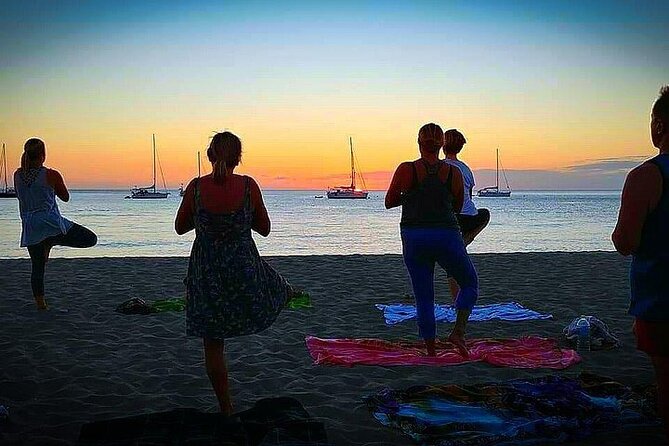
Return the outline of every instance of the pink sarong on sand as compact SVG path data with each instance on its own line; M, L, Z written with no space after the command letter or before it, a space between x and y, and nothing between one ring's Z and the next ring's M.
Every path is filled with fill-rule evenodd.
M419 341L387 341L376 339L325 339L309 336L305 341L310 354L316 364L327 364L351 366L356 365L379 365L383 366L422 365L440 366L455 365L473 362L484 362L501 367L563 369L581 361L580 356L573 350L559 348L555 340L532 336L515 339L475 339L466 341L470 353L468 358L461 356L453 345L446 341L437 341L437 357L430 357L426 355L424 344Z

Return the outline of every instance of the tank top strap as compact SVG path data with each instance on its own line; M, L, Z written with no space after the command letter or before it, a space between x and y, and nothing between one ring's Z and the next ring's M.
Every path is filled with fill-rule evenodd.
M201 209L201 205L200 184L200 179L199 177L194 180L195 181L194 194L195 204L195 208L196 212L200 210Z
M250 177L246 176L244 176L245 184L245 188L244 205L246 209L251 209L250 182Z
M435 176L439 173L442 163L440 162L434 165L430 165L428 162L423 159L423 163L426 170L426 176Z

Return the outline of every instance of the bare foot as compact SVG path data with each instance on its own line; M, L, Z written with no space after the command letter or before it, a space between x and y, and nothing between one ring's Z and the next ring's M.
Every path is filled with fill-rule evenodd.
M464 332L453 330L449 336L448 339L456 348L461 355L465 358L469 358L469 352L466 346Z
M45 296L36 296L34 297L38 310L48 310L48 306L44 297Z
M227 402L227 404L222 404L220 405L221 411L221 413L226 416L230 416L234 413L234 408L231 402Z

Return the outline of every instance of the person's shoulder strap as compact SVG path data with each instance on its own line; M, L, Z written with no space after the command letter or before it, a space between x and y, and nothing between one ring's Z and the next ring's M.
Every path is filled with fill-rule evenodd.
M412 161L411 164L413 174L412 181L412 187L414 187L418 182L418 175L415 161Z
M449 170L448 175L446 180L446 184L450 191L451 189L452 191L452 183L453 169L458 167L449 164Z
M245 187L245 199L244 197L246 207L249 208L251 207L251 192L250 194L251 186L251 180L249 176L244 175Z
M196 211L200 210L201 209L200 190L200 177L194 179L194 194Z

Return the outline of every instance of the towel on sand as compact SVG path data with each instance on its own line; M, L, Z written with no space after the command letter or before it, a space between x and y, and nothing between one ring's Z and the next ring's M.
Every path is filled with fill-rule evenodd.
M657 420L654 409L656 397L653 387L631 388L596 375L583 374L577 379L553 376L529 380L516 380L478 385L415 386L404 390L384 389L365 399L368 409L379 422L400 431L422 445L455 446L546 443L581 439L597 431L610 430L626 425L656 424Z
M90 423L82 426L77 446L88 446L155 445L199 445L253 446L288 445L315 446L327 445L327 438L324 424L312 418L299 402L292 398L269 398L260 400L250 409L227 417L219 413L205 413L192 409L178 409L167 412L140 415L131 417Z
M376 339L322 339L310 336L306 338L306 344L310 354L316 364L331 364L351 366L356 365L381 365L385 366L408 365L428 365L437 366L454 365L472 362L485 362L498 366L517 368L538 368L563 369L580 362L581 358L575 351L559 349L555 340L537 337L524 337L517 339L478 339L468 340L469 358L463 357L452 344L446 341L437 341L437 357L427 357L423 342L415 341L399 341L393 342Z
M469 321L473 322L494 320L517 321L550 319L554 316L550 314L544 314L525 308L521 304L514 302L508 302L485 305L475 306L470 316ZM386 325L392 325L412 319L416 318L416 309L415 305L409 304L393 304L389 305L377 304L376 308L383 311ZM454 307L449 305L435 305L435 317L437 321L454 322L456 318L456 311Z

